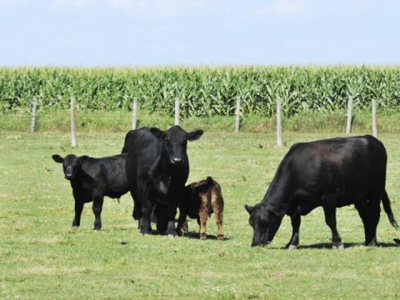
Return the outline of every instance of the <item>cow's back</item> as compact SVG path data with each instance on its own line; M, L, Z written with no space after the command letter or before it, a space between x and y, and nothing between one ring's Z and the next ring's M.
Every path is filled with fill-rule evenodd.
M144 176L144 178L154 172L157 167L158 162L160 158L162 149L162 145L160 141L150 132L149 128L142 128L130 132L129 140L130 146L124 146L124 148L129 148L127 153L126 164L126 173L128 180L135 190L138 176Z
M105 176L107 184L107 187L105 192L107 196L114 198L118 198L122 195L129 191L129 185L125 170L126 154L123 154L104 158L101 164L102 166L102 171L105 171Z
M285 157L280 166L277 173L282 177L290 177L287 180L289 186L294 185L295 189L304 191L318 197L325 193L334 193L338 194L339 200L339 206L347 205L359 201L363 201L373 191L379 190L384 191L386 176L386 168L387 156L386 151L382 143L372 136L359 136L361 137L338 138L318 141L307 143L300 143L293 146Z
M125 171L126 154L97 158L86 157L82 163L82 169L85 173L87 175L94 179L92 182L93 186L91 188L96 194L96 190L103 192L105 196L113 198L118 198L129 191L129 186Z
M138 139L140 140L144 133L144 132L148 132L148 128L147 127L143 127L139 129L130 130L126 135L124 140L124 144L121 153L128 153L131 147L138 143Z

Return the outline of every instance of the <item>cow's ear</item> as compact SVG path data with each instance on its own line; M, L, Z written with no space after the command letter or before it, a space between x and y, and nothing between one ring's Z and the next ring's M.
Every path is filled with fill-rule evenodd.
M164 138L165 134L163 130L162 132L160 129L153 127L149 129L151 130L150 131L155 137L160 138Z
M203 130L196 130L194 131L193 131L189 133L188 134L188 139L189 141L193 141L199 139L202 135L204 133Z
M58 154L54 154L53 156L52 154L52 158L55 162L60 163L64 163L64 158L63 158L59 155Z
M250 215L253 211L254 209L254 206L251 206L245 205L245 208Z

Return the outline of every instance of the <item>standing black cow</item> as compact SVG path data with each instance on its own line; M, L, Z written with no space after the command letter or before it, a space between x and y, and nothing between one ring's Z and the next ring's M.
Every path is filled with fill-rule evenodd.
M178 204L183 194L189 173L189 160L186 152L187 148L187 141L193 141L198 139L203 134L203 130L198 130L188 133L179 126L174 126L165 131L155 128L142 128L128 132L125 140L124 151L128 151L126 165L126 173L130 186L130 190L134 200L133 218L139 221L140 233L147 234L151 233L150 219L150 215L154 207L156 208L157 224L157 230L175 236L176 232L174 222Z
M100 230L102 225L101 220L101 215L104 197L105 196L112 198L119 198L129 191L129 185L126 177L125 170L126 154L112 156L99 158L93 158L85 155L80 157L70 154L63 158L55 153L52 157L55 162L63 164L65 178L70 181L75 201L75 217L73 221L73 226L80 227L81 214L85 203L94 201L92 207L95 217L94 230Z
M272 241L281 223L282 218L286 214L290 216L293 230L292 235L287 247L294 250L299 244L299 231L301 219L301 215L306 215L318 206L322 206L325 214L325 221L332 232L332 238L333 248L344 248L336 226L336 208L353 204L358 211L364 226L366 245L376 245L376 231L380 216L380 201L393 227L398 228L392 212L389 199L385 189L387 156L386 151L382 143L374 137L368 135L366 136L321 140L308 143L300 143L293 145L280 164L275 176L262 201L253 207L245 206L250 215L250 224L254 230L252 246L266 245Z

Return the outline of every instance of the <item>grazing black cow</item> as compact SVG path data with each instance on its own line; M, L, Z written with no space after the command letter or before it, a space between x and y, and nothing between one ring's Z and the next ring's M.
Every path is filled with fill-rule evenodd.
M178 234L181 234L182 228L187 226L186 217L188 216L193 219L197 219L197 222L200 226L200 239L206 239L207 236L206 231L207 220L214 212L217 226L217 240L224 240L224 235L222 226L223 224L223 218L224 202L220 185L212 177L208 177L204 180L194 182L186 186L184 196L179 205L179 215L177 229Z
M140 233L147 234L151 233L150 218L151 213L154 207L157 218L157 230L160 232L165 232L170 235L176 236L174 221L179 201L182 196L189 173L189 160L186 152L187 148L187 141L193 141L198 139L203 134L203 130L198 130L188 133L179 126L174 126L165 131L155 128L142 128L130 131L127 134L123 151L128 151L126 165L126 173L130 186L130 190L134 200L133 218L139 221Z
M84 203L93 202L92 210L95 216L94 230L100 230L102 225L101 220L101 213L103 204L104 196L112 198L119 198L129 191L129 185L126 177L125 170L126 154L122 154L113 156L98 158L94 158L87 156L82 156L78 157L72 154L70 154L63 158L55 153L52 157L55 162L63 164L65 178L70 181L75 201L75 217L73 221L73 226L79 227Z
M392 212L389 199L385 189L387 156L386 151L382 143L373 136L366 136L328 139L305 143L300 143L293 145L280 164L273 180L266 193L262 202L253 207L245 206L250 215L249 221L254 230L252 246L266 245L272 241L281 223L282 218L286 214L290 216L292 225L292 236L286 248L295 249L299 244L299 231L301 219L301 215L306 215L318 206L322 206L325 214L325 223L331 228L333 248L343 249L342 241L336 226L336 208L348 205L354 204L363 222L365 234L365 245L377 245L376 231L380 216L380 201L393 227L398 228Z

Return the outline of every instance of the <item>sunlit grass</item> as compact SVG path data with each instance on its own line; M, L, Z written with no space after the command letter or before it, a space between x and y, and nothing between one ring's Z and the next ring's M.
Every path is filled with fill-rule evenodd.
M131 216L133 204L129 195L123 196L119 202L106 198L102 215L103 229L99 232L91 231L94 218L90 204L85 206L80 229L72 228L73 201L69 184L63 177L61 167L52 161L51 154L58 153L62 155L72 152L79 155L86 154L96 157L119 153L126 130L116 132L88 131L78 134L78 149L71 148L68 132L27 133L0 132L0 298L5 299L225 299L370 299L374 297L392 299L400 296L398 282L400 271L399 248L391 241L400 234L391 227L384 212L378 228L378 238L382 247L363 247L364 236L361 221L354 207L345 207L338 210L338 227L347 248L343 251L330 250L330 232L324 221L322 210L318 208L302 219L300 249L287 252L284 248L291 235L290 219L285 218L272 244L265 248L251 248L252 229L248 224L248 215L243 205L260 202L279 164L291 143L341 135L337 132L323 133L286 133L285 139L287 146L281 149L275 147L275 132L244 132L240 133L208 131L197 141L188 144L191 169L189 181L195 181L211 175L221 184L225 202L224 226L227 240L219 241L215 240L216 226L212 215L208 228L209 239L201 242L197 237L198 226L193 219L188 223L193 236L174 239L163 236L141 236ZM392 133L384 133L380 137L386 146L389 156L387 188L395 215L400 221L400 135Z

